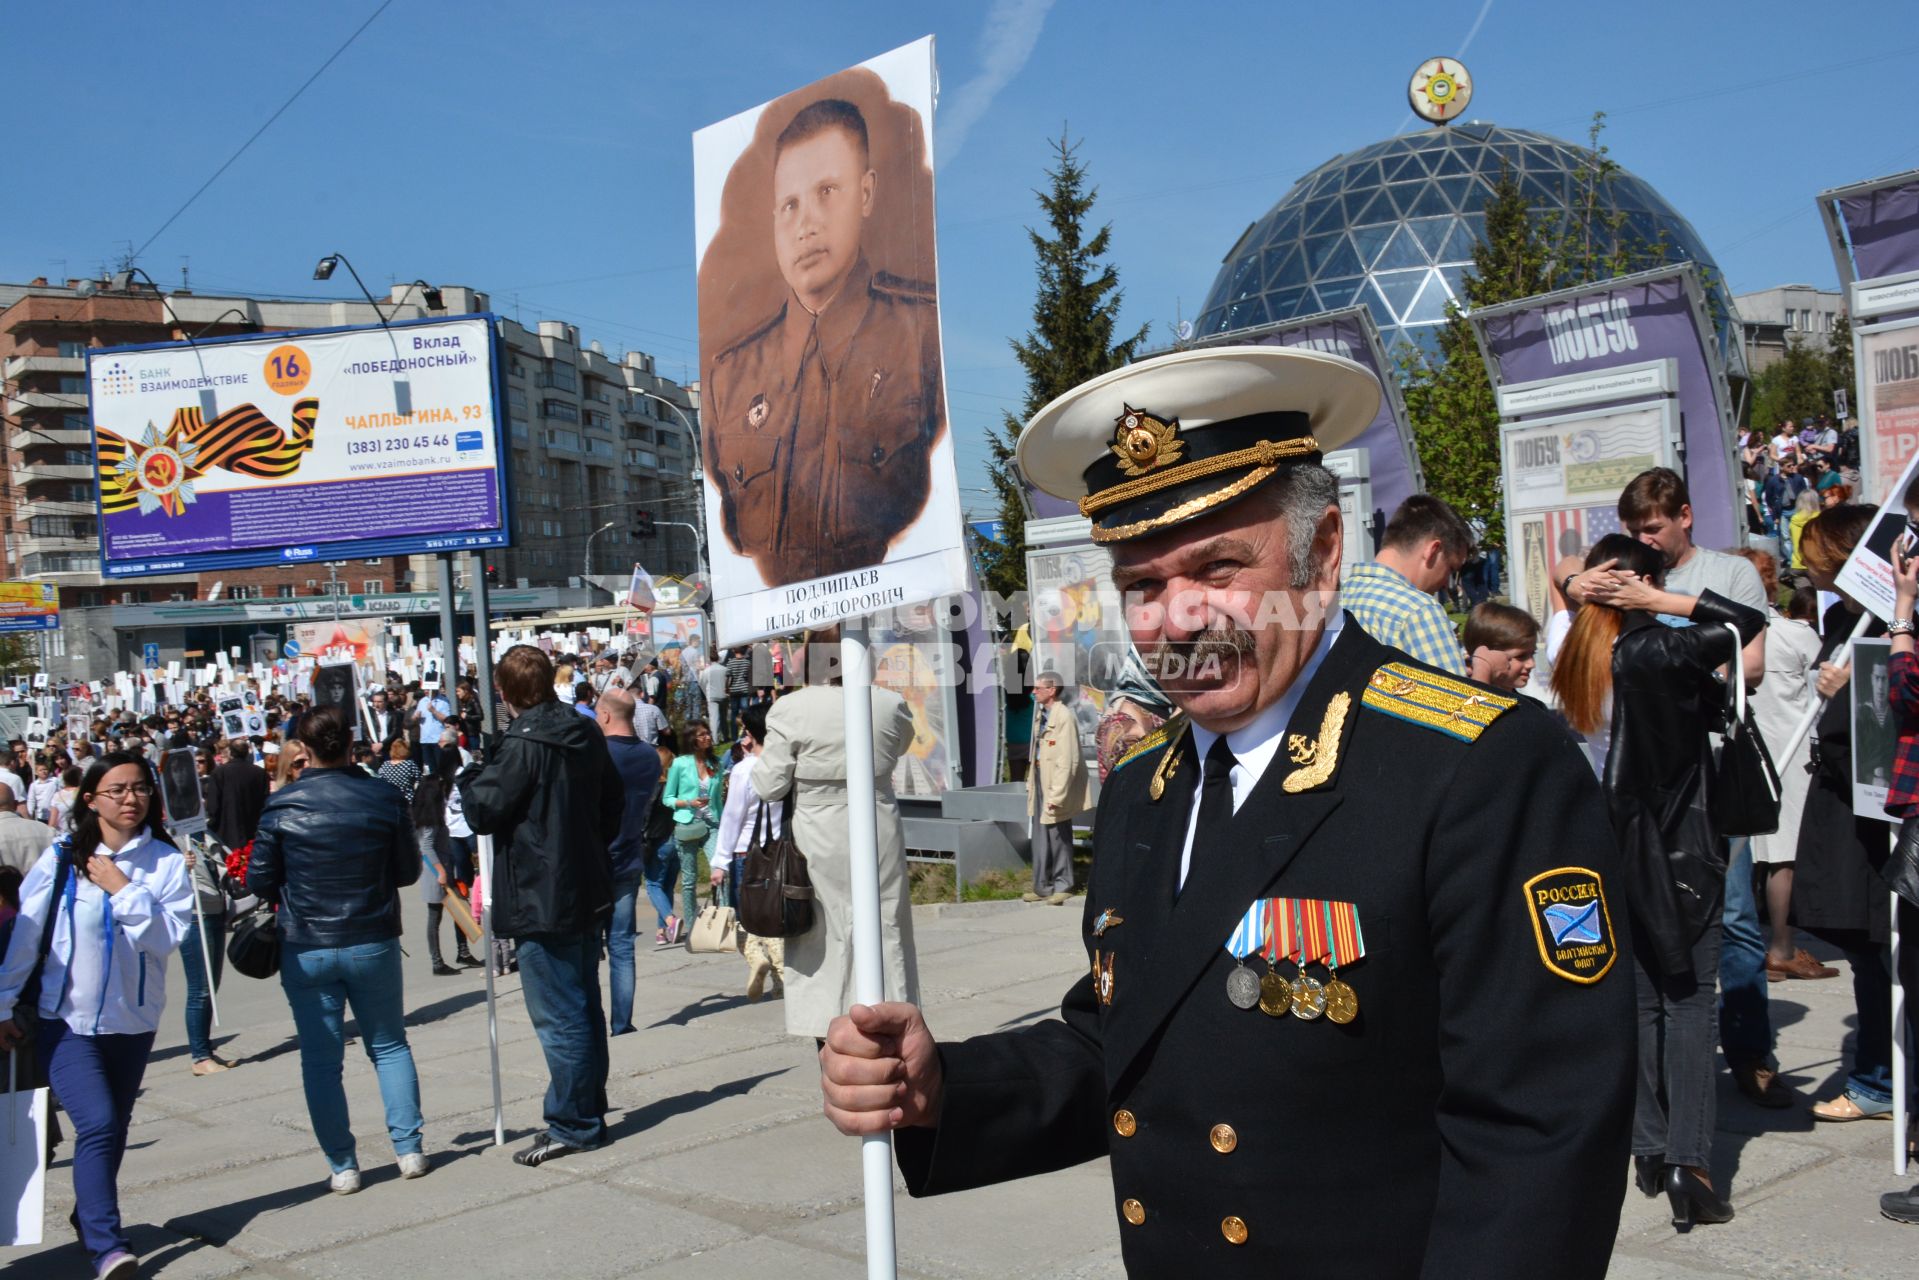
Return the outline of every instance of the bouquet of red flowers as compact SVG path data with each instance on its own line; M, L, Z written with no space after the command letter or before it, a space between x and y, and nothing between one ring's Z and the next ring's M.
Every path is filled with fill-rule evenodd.
M227 851L224 869L228 892L235 897L244 897L248 895L245 880L254 841L249 840L245 845Z

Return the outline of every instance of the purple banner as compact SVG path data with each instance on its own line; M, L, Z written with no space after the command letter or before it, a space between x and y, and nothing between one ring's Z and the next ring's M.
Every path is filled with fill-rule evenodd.
M1671 358L1676 361L1684 448L1684 472L1692 501L1695 543L1712 549L1730 549L1743 544L1743 524L1738 520L1729 436L1715 390L1716 381L1684 277L1676 273L1652 279L1611 285L1483 311L1474 318L1495 365L1498 385L1524 383Z
M1835 201L1845 229L1858 279L1865 280L1919 270L1919 178L1902 184L1860 194L1841 197Z
M1420 487L1416 481L1409 431L1403 431L1395 418L1395 396L1382 394L1379 413L1351 447L1368 452L1372 504L1389 515ZM1387 388L1390 374L1379 367L1374 358L1375 343L1369 333L1370 313L1361 309L1312 319L1296 327L1272 330L1251 340L1254 345L1279 345L1339 355L1365 366Z
M1409 428L1404 431L1394 417L1397 398L1391 392L1390 372L1382 369L1375 357L1377 342L1369 312L1362 307L1305 318L1282 327L1271 326L1223 335L1205 346L1250 345L1277 345L1339 355L1363 365L1388 389L1375 418L1350 448L1365 450L1369 456L1370 481L1373 505L1389 513L1419 489ZM1028 484L1027 491L1037 519L1078 514L1076 504L1047 495Z

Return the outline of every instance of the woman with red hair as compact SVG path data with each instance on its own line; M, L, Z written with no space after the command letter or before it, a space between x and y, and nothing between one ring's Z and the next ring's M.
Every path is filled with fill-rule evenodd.
M1676 1229L1731 1220L1733 1207L1713 1189L1708 1171L1714 1122L1715 1008L1727 856L1725 841L1709 819L1710 732L1726 699L1714 673L1765 630L1764 614L1708 591L1694 598L1663 591L1664 561L1658 551L1623 534L1603 537L1586 557L1588 569L1610 561L1629 574L1602 602L1590 599L1577 614L1553 672L1552 687L1571 726L1592 738L1604 727L1609 739L1602 777L1613 827L1622 849L1633 907L1633 953L1639 1008L1639 1076L1632 1145L1637 1186L1648 1197L1666 1191ZM1656 615L1688 619L1692 626L1665 626Z

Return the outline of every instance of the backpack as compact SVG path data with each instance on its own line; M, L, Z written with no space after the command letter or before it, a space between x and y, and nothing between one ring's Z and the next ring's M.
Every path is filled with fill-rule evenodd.
M1849 428L1839 434L1837 451L1835 456L1837 464L1842 467L1856 468L1860 465L1861 455L1858 428Z

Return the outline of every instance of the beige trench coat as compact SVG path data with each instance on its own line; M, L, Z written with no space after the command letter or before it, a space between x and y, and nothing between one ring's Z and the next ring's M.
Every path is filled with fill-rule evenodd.
M833 686L812 686L780 697L768 712L766 742L753 775L754 790L774 802L795 791L794 836L815 887L815 920L809 932L785 941L785 1007L786 1032L796 1036L824 1037L829 1022L855 1004L843 690ZM892 782L895 764L913 740L913 721L903 698L889 689L872 689L885 999L919 1003L919 992L901 822Z
M1041 821L1055 822L1073 818L1091 807L1088 770L1082 750L1077 717L1073 707L1062 700L1057 700L1048 707L1035 706L1035 732L1030 754L1037 767L1028 771L1026 782L1029 818L1034 816L1039 799L1035 792L1034 778L1037 773L1045 788L1044 802L1048 807ZM1045 731L1037 729L1043 712L1045 717Z

